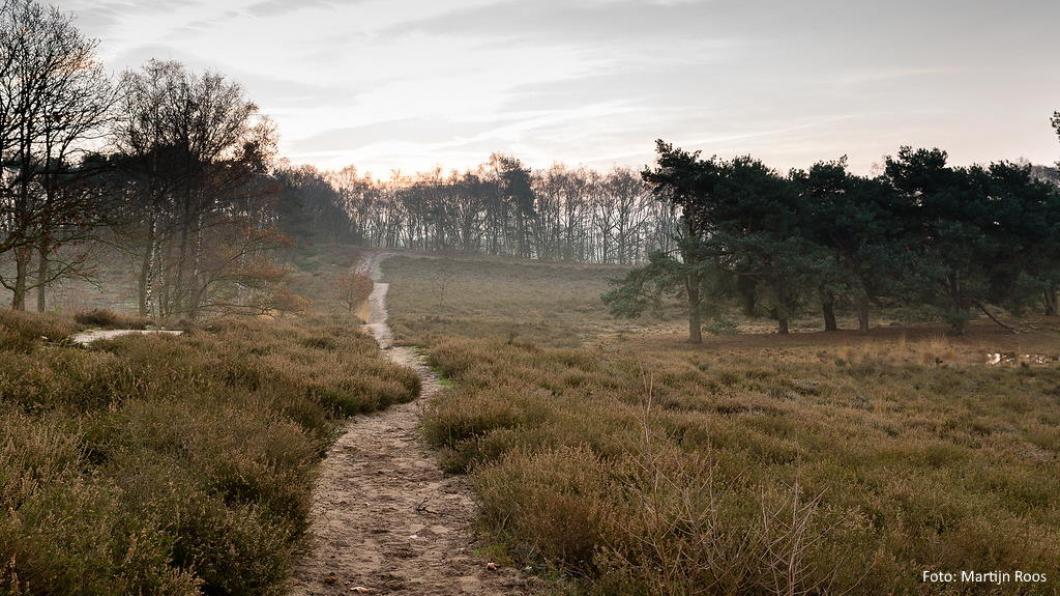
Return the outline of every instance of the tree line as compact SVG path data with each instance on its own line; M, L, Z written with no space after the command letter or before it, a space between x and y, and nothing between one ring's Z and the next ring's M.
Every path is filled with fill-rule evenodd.
M957 334L977 312L1007 327L991 308L1002 307L1017 315L1032 309L1056 316L1060 283L1060 188L1040 168L1001 161L985 166L954 167L943 150L903 148L886 159L881 175L868 177L851 174L844 158L782 175L752 157L706 158L658 140L656 165L641 172L655 199L681 213L676 248L653 253L645 265L630 272L605 298L615 315L635 317L658 306L667 295L681 298L687 307L690 341L701 342L703 319L717 313L720 306L736 303L749 315L774 319L780 334L788 333L791 318L811 308L819 309L825 330L837 330L836 309L856 310L861 331L868 331L873 307L932 305ZM1060 112L1051 121L1060 136Z
M632 264L644 261L652 251L670 249L676 220L668 207L654 200L637 172L627 168L615 168L605 173L557 165L534 173L515 157L498 154L474 170L444 174L439 170L408 176L396 173L390 180L379 182L348 167L332 178L351 221L353 235L368 246L596 263Z
M496 155L475 170L442 174L441 170L377 181L350 168L331 174L276 159L277 130L239 85L220 74L194 72L177 62L152 60L139 69L109 77L98 55L98 42L80 33L70 15L32 0L6 0L0 8L0 284L12 294L12 308L46 310L49 288L71 279L97 282L103 260L118 254L134 271L137 310L144 316L191 319L213 310L259 312L296 303L283 284L284 272L274 255L292 242L327 241L358 242L368 246L631 265L645 260L652 251L671 249L676 219L669 208L654 200L636 171L620 168L603 173L559 165L534 173L513 156Z
M558 165L533 172L514 156L497 154L476 169L443 173L440 169L378 181L351 168L329 174L276 159L276 128L238 84L217 73L196 73L175 62L151 61L141 68L110 78L98 58L98 42L81 34L69 15L31 0L7 0L0 4L0 284L11 292L13 309L47 308L47 288L69 278L95 279L101 255L120 254L135 265L136 307L145 316L193 318L210 311L265 312L299 305L286 286L277 251L293 242L353 242L375 247L640 266L606 297L616 314L636 317L671 294L687 304L691 339L698 341L704 318L735 302L749 315L773 318L784 334L792 317L811 308L820 310L826 330L837 328L837 311L856 310L863 331L869 327L871 309L908 304L933 306L959 332L976 311L996 319L990 308L1057 313L1059 217L1056 170L1002 162L985 166L953 167L942 150L902 148L876 177L855 176L841 159L781 175L752 157L708 158L659 142L657 166L638 172L623 167L601 172ZM1060 132L1060 113L1051 122Z

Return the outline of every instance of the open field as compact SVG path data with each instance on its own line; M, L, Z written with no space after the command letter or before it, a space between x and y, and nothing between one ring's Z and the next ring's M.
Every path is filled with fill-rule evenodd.
M80 348L62 340L83 326L66 317L30 315L5 311L0 318L0 505L6 514L0 519L0 593L105 594L277 593L302 545L316 466L345 417L413 399L420 386L416 374L383 360L372 338L352 330L360 323L351 315L327 307L334 301L322 290L321 298L306 316L271 320L251 318L213 320L188 326L184 336L129 336ZM80 319L95 326L109 321L98 313Z
M616 266L594 266L575 264L554 264L507 258L415 257L397 255L388 258L384 265L385 275L400 282L392 287L389 299L393 329L398 340L420 342L430 338L454 337L497 337L562 346L574 346L602 334L631 332L644 328L646 323L614 320L600 300L600 294L608 288L608 280L622 275L627 269Z
M886 327L865 338L852 333L714 336L698 347L685 344L675 322L628 324L608 319L597 297L614 270L451 260L394 258L383 265L391 285L391 310L401 339L425 345L432 360L454 384L430 410L424 428L449 470L470 473L483 505L481 526L497 540L497 554L567 578L573 591L594 593L937 592L968 590L1010 592L1014 586L945 586L920 583L923 570L1018 570L1044 573L1051 582L1021 588L1047 594L1060 576L1060 340L1057 322L1035 321L1030 332L1015 336L978 321L959 341L942 336L942 326ZM449 269L443 302L434 290L440 265Z

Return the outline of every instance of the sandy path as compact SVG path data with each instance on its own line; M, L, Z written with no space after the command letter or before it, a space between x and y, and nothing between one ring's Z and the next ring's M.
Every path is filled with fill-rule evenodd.
M126 329L113 329L107 330L97 329L82 332L74 335L70 338L74 343L82 345L87 345L97 341L107 340L129 335L143 335L158 334L181 335L184 331L176 330L148 330Z
M474 554L470 529L475 507L466 478L444 475L417 434L422 403L438 391L438 379L411 348L395 347L386 320L385 299L389 284L376 283L368 305L367 326L392 361L416 369L424 386L418 401L392 407L382 412L354 419L328 453L313 497L311 551L295 570L290 592L297 595L366 593L424 595L457 594L531 594L530 582L513 569L492 569ZM366 256L359 269L380 280L379 264L385 255L376 253Z

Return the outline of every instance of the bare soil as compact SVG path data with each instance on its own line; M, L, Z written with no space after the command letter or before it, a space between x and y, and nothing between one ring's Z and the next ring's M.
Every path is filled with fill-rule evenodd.
M511 568L500 567L476 555L472 528L475 506L467 478L444 475L418 434L422 405L439 390L438 378L412 348L394 346L384 303L389 285L381 282L380 262L387 255L376 252L365 256L358 270L370 273L376 284L363 315L367 327L392 361L417 370L423 387L418 400L353 420L325 458L313 497L310 551L295 570L289 593L299 595L368 593L432 595L449 594L528 594L536 592L533 579Z
M176 330L151 330L129 329L94 329L71 336L71 341L77 344L86 345L97 341L113 339L119 337L130 335L143 335L158 334L181 335L184 331Z

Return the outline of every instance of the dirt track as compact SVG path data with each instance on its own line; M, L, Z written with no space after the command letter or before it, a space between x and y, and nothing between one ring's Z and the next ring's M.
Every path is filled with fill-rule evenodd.
M311 550L294 572L290 593L297 595L370 593L432 595L449 594L531 594L531 583L514 569L491 569L489 563L474 555L471 528L475 507L466 478L444 475L417 434L422 404L438 391L438 379L411 348L393 346L385 305L388 284L382 283L379 265L385 254L368 254L359 267L377 281L366 309L367 327L393 362L416 369L424 386L419 400L352 420L324 461L313 500Z

